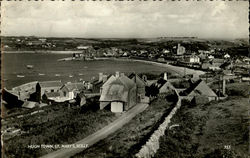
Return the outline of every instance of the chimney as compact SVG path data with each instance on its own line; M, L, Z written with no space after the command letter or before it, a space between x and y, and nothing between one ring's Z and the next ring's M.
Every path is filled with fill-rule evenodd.
M99 81L102 81L103 79L103 73L99 73Z
M226 81L223 77L222 91L222 93L225 97L226 91Z
M115 77L117 78L121 75L119 75L119 71L116 71Z
M166 82L168 78L167 77L167 73L165 71L164 76L164 80L166 80Z
M195 74L197 73L193 74L192 80L193 79L195 81L199 80L199 74Z
M142 78L144 82L147 82L147 76L145 75L143 75Z
M102 80L104 84L107 80L107 75L103 75L103 79Z

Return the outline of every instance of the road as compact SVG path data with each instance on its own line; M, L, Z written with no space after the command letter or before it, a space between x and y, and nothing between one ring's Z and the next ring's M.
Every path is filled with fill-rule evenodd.
M139 103L131 109L125 113L120 117L116 120L110 124L106 126L100 130L79 141L74 143L76 145L88 145L88 147L107 137L109 135L113 133L119 129L124 125L127 123L134 117L138 114L145 110L148 106L148 104ZM40 158L68 158L86 149L87 148L62 148L58 150L43 156Z

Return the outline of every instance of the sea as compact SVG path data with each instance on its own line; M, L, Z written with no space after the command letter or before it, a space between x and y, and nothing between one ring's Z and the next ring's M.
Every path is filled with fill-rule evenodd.
M100 72L107 74L115 74L116 71L122 72L128 74L132 72L139 73L148 73L159 74L166 70L166 68L145 63L127 61L105 60L81 61L75 61L77 60L69 61L56 61L59 59L70 57L72 56L72 54L48 53L3 53L2 56L2 88L4 87L10 89L16 86L33 81L44 81L61 80L63 83L70 82L89 81L93 79L97 79ZM28 64L31 67L27 67Z

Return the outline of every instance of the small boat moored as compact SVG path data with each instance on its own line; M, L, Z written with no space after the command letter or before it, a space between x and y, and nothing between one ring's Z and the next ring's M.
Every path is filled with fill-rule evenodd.
M18 78L22 78L26 76L23 75L17 75Z
M35 66L33 65L27 65L25 66L29 69L31 69Z

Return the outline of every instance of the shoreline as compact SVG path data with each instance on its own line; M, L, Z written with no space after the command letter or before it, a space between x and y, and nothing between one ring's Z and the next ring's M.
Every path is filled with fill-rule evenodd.
M194 74L201 75L206 73L204 71L192 69L184 67L176 66L168 64L162 63L151 61L135 59L127 58L95 58L95 60L106 60L121 61L138 62L149 64L151 65L163 67L173 71L181 75L188 74ZM177 70L174 70L175 69Z
M71 54L78 53L82 53L82 50L74 50L70 51L72 50L64 51L60 51L54 50L56 51L52 50L41 50L31 51L27 50L29 51L2 51L3 54Z

